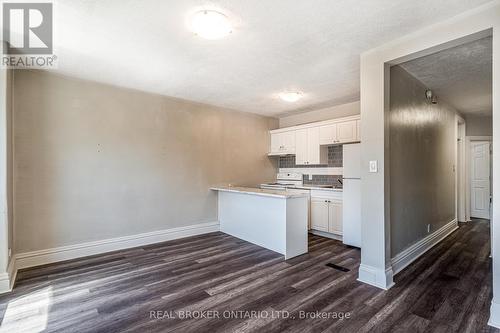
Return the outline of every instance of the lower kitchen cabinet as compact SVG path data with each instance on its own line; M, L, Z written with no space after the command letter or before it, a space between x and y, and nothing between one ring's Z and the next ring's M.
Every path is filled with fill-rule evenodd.
M334 234L338 235L342 235L342 199L327 197L317 197L311 196L311 229Z
M340 235L342 235L342 216L343 218L342 209L342 201L334 200L329 200L329 211L328 228L328 232L334 233Z
M329 222L329 205L327 199L319 198L311 198L311 229L323 231L328 232Z

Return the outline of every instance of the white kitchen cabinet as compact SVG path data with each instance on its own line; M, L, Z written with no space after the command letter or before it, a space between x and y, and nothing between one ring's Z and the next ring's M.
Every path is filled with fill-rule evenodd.
M296 154L296 165L308 165L327 164L327 148L323 149L329 145L358 142L360 141L360 120L359 116L349 116L351 117L340 118L279 129L270 131L271 141L269 156L279 156L289 154Z
M342 201L336 200L328 200L328 205L329 211L328 209L329 214L328 215L328 232L333 233L340 235L342 235Z
M319 140L321 145L327 145L336 144L337 142L337 124L332 124L330 125L320 126L319 129Z
M319 127L307 128L307 145L308 153L307 151L308 160L308 164L313 164L311 165L317 164L328 163L327 158L327 151L322 149L320 145L319 138ZM326 151L326 155L325 152Z
M311 226L312 232L319 231L329 234L325 234L323 235L333 234L337 236L341 236L343 232L343 209L342 192L338 192L325 190L313 190L311 193Z
M351 121L341 122L337 124L337 142L340 143L354 142L357 141L357 122L355 120Z
M322 126L319 127L319 140L321 145L330 145L334 144L354 142L359 141L358 132L359 134L359 120L350 120Z
M295 131L295 140L296 144L295 151L295 163L298 165L306 165L308 161L308 130L306 129L303 129Z
M301 129L295 131L295 136L296 148L295 146L296 164L299 165L307 165L328 164L327 148L320 146L319 133L319 127L313 127L311 128Z
M270 154L295 154L295 144L296 146L295 137L295 131L287 131L285 132L271 133L271 145Z
M329 228L329 205L327 199L321 198L311 198L311 229L319 230L321 231L328 232Z

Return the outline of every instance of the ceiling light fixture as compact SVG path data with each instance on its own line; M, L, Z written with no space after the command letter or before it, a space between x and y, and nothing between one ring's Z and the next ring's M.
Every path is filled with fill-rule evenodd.
M202 10L193 14L191 18L191 28L193 32L201 37L212 40L215 39L219 39L227 36L232 32L232 28L228 17L220 12L213 10Z
M283 92L279 94L279 96L283 101L290 102L296 102L303 97L303 94L300 92Z

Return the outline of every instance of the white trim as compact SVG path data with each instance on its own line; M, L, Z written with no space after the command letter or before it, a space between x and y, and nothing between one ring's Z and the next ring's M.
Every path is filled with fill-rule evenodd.
M11 291L10 285L11 285L9 277L10 276L6 273L0 273L0 294L5 293Z
M456 219L454 219L431 234L427 236L403 251L391 259L391 263L394 275L401 271L429 250L451 234L458 229L458 224Z
M388 267L384 270L381 270L375 267L369 266L362 263L359 267L359 276L357 280L364 283L377 287L384 290L388 290L396 284L393 281L393 272L392 267Z
M470 155L471 147L471 143L478 141L487 141L491 142L490 149L490 185L492 191L493 184L493 179L492 175L493 171L492 166L493 161L492 148L493 141L492 140L492 136L466 136L466 217L467 221L471 221L471 174L470 176L471 170L471 153ZM490 213L490 220L492 220L491 211ZM489 194L493 196L493 191Z
M457 221L462 222L467 222L466 211L466 189L467 185L466 178L466 149L467 145L466 138L466 123L462 117L458 114L456 115L457 121L457 136L456 159L457 172L455 174L456 180L455 185L456 191L456 215Z
M217 221L176 228L162 230L128 236L83 243L72 245L36 251L21 253L15 255L15 262L16 270L36 266L67 260L99 254L157 243L202 234L219 231L219 222Z
M343 239L342 235L332 233L318 230L311 229L310 231L309 229L309 233L327 238L329 238L335 240L342 241Z
M465 201L466 207L466 220L471 222L470 210L471 212L471 202L470 198L471 194L470 173L470 150L471 146L470 145L472 141L492 141L492 136L466 136L465 139L466 146L465 149L465 156L466 170L465 174L466 180L466 187L465 185L466 195Z
M500 303L495 302L495 300L492 300L492 302L490 310L490 318L488 322L488 325L500 329Z
M319 167L311 167L309 168L279 168L279 173L299 173L307 175L343 175L343 168L341 167L327 167L323 168Z
M357 115L344 117L340 118L336 118L328 120L298 125L289 127L285 127L269 131L272 134L291 131L321 126L333 124L343 122L351 121L360 120L361 118L360 114Z
M13 286L17 275L17 270L15 266L15 261L14 257L11 257L9 263L8 262L7 272L5 273L0 274L0 294L12 291Z

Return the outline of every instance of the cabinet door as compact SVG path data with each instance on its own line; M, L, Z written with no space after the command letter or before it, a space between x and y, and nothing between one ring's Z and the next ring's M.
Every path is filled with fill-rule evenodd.
M295 140L296 142L295 135L295 131L288 131L290 132L285 132L281 133L281 140L283 148L284 151L288 153L294 153L295 151Z
M318 127L314 127L312 128L308 128L307 131L307 164L320 164L320 150L319 133L319 129Z
M296 164L299 165L306 165L308 161L308 130L306 129L302 129L300 130L296 130L295 133L295 146Z
M335 200L331 200L330 199L328 208L329 212L328 229L329 232L341 235L342 233L342 218L343 214L342 209L342 202L340 201Z
M328 145L337 143L337 125L335 124L331 124L333 125L328 125L319 127L319 143L322 145Z
M328 232L328 226L329 222L328 221L329 207L328 200L324 199L316 198L311 198L311 228L317 230Z
M354 121L350 121L339 123L337 125L337 138L338 142L355 142L357 138L356 133L356 129L357 125L355 119Z
M270 152L274 153L279 152L280 152L280 145L281 147L280 138L280 133L273 133L275 134L271 134L271 143Z
M356 135L357 141L361 141L360 125L360 120L357 120L356 123Z

